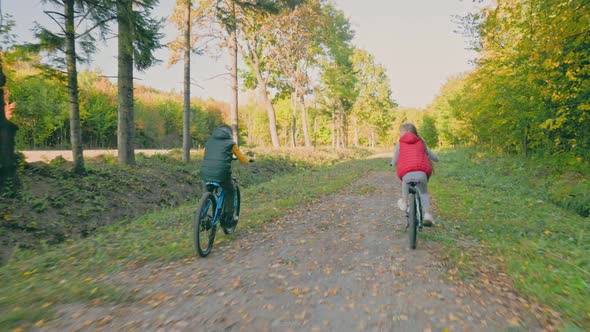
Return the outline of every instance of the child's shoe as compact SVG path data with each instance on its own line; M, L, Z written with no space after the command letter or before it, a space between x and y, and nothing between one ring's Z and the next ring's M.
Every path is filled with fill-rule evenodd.
M424 218L423 225L426 227L432 227L434 225L434 221L433 216L429 213L425 213Z
M407 204L403 202L403 200L401 197L397 202L397 204L400 210L403 210L401 211L406 212L407 210Z

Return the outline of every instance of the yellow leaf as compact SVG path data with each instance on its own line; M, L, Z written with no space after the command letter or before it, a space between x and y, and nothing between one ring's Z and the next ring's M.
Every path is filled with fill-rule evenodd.
M110 316L106 316L98 321L96 325L98 327L100 327L109 323L113 318Z
M167 295L167 293L160 293L162 294L155 295L154 298L156 300L161 301L165 299Z
M85 282L91 282L93 279L90 277L88 277L82 280Z
M10 332L24 332L24 329L20 327L14 329Z
M40 320L35 323L35 327L41 328L42 327L46 326L47 324L44 320Z
M303 239L301 240L300 241L301 245L302 244L306 243L306 241L307 240Z
M333 296L337 294L338 290L336 289L330 289L332 290L327 290L329 291L325 292L324 296L325 294L325 297L329 296Z
M32 269L34 270L24 272L23 276L24 274L24 276L28 276L33 274L37 272L37 269Z
M520 325L520 321L517 317L513 317L513 318L508 320L508 324L509 323L512 325L518 326Z
M546 230L544 232L545 235L549 235L551 232L552 231Z
M295 296L299 296L300 294L300 293L299 289L295 289L294 288L293 293Z
M91 294L94 295L98 290L98 288L95 288L91 290Z

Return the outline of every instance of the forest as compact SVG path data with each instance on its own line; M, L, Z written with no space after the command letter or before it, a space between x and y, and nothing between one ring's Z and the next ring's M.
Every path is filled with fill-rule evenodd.
M397 104L391 84L400 79L377 60L375 55L355 44L354 23L333 0L176 0L170 16L163 17L157 10L160 0L44 0L35 8L48 20L28 23L35 39L25 43L16 33L16 22L28 22L5 11L0 0L0 280L0 329L147 329L264 330L297 328L311 330L359 330L517 330L582 331L590 329L590 240L590 25L590 0L473 0L478 9L451 19L475 55L470 70L448 77L430 103L421 109ZM233 173L240 182L239 228L232 234L219 231L215 249L209 258L197 258L193 245L195 210L203 190L199 173L203 147L213 130L224 122L232 127L235 141L256 160L246 165L235 164ZM440 158L428 183L436 224L418 234L418 250L408 250L406 233L410 212L393 208L402 188L388 164L403 122L414 122L422 139ZM196 97L195 59L208 63L224 61L229 102ZM182 65L182 90L160 91L137 78L137 74L161 63ZM115 77L101 71L94 57L116 40ZM29 163L22 152L30 150L72 150L72 157ZM86 158L85 150L114 149L118 154ZM146 156L135 149L163 149L168 153ZM163 34L166 27L174 27L173 40ZM421 300L407 302L409 292Z
M73 149L76 170L83 170L83 149L118 147L120 162L133 164L132 150L136 148L200 147L215 126L223 122L230 123L239 135L239 143L260 146L297 146L330 145L340 147L365 145L374 147L387 141L396 106L391 96L390 83L383 66L377 63L371 54L352 45L353 31L348 20L342 12L326 1L279 1L255 3L227 1L217 5L207 2L178 1L171 17L164 19L151 13L157 1L105 1L47 1L42 9L56 23L53 27L33 26L37 42L18 45L10 31L14 23L9 13L3 13L3 35L6 41L2 50L2 69L7 81L4 92L6 111L4 117L18 126L15 139L17 149ZM223 50L229 51L231 62L231 88L234 100L229 104L190 97L190 57ZM160 61L184 62L185 72L183 94L160 91L137 84L132 80L133 68L143 70ZM105 40L114 36L119 36L118 80L111 80L96 70L77 70L78 63L92 64L92 56ZM163 46L161 29L166 22L178 27L178 38ZM170 51L169 59L154 59L153 52L166 46ZM237 102L238 91L250 91L248 100ZM237 69L239 55L246 66ZM137 5L141 10L128 10Z
M178 28L178 39L163 46L159 29L167 22L151 13L156 1L140 2L144 10L125 14L125 9L115 2L93 5L94 1L47 1L42 9L58 23L53 27L33 26L38 42L31 44L17 44L11 29L14 22L9 13L3 13L1 59L5 78L5 117L20 127L16 134L16 149L68 149L117 148L117 130L133 132L130 148L171 148L183 145L183 122L188 119L186 146L201 146L213 128L221 122L230 122L239 130L241 143L256 146L295 146L330 145L335 147L391 145L394 140L396 126L409 118L407 109L399 109L393 99L389 80L383 66L376 63L373 55L351 44L354 33L345 15L330 3L323 1L278 1L253 5L229 1L221 6L179 0L168 22ZM474 70L451 78L426 110L415 110L410 118L424 126L424 137L434 146L480 145L522 154L536 153L544 155L567 153L587 160L590 143L590 116L588 68L589 50L587 4L561 1L500 1L495 5L461 18L461 30L470 39L470 47L479 52ZM211 48L225 49L247 65L238 69L236 60L232 66L232 89L237 100L238 91L250 91L247 99L229 103L190 98L190 76L185 75L185 96L138 85L133 88L132 111L122 109L120 100L123 87L97 70L76 72L76 61L92 65L92 55L108 37L126 32L114 28L124 23L119 18L139 28L125 37L136 41L132 50L135 68L141 70L160 61L183 62L190 68L190 55L206 57ZM164 46L170 49L170 59L155 59L152 52ZM127 112L134 125L124 130L119 116ZM71 19L79 30L67 30Z

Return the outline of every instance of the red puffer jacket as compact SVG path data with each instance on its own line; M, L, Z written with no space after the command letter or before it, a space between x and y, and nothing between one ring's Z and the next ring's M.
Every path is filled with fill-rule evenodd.
M402 179L404 175L410 172L419 171L425 172L428 177L430 177L432 170L431 164L427 154L424 142L417 136L410 132L403 135L400 139L400 147L397 165L397 172L398 178Z

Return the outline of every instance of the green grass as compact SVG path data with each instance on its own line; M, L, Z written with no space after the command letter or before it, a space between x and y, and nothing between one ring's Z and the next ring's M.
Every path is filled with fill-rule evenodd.
M176 208L153 212L125 223L120 223L100 229L95 235L83 240L71 241L39 251L17 251L9 264L0 268L0 330L20 325L28 326L38 320L51 318L57 305L79 301L108 302L129 301L134 296L130 292L107 285L102 281L108 273L154 260L175 260L195 256L191 235L194 210L197 204L196 200ZM318 198L319 196L335 192L349 185L356 179L372 170L383 169L385 164L382 160L357 160L329 166L315 167L295 173L275 177L264 183L243 188L241 218L238 230L274 220L297 206ZM216 244L230 239L218 231Z
M457 266L464 277L472 276L481 266L497 265L511 276L514 286L524 295L560 313L565 324L572 323L584 329L590 329L590 220L581 216L578 209L569 207L555 198L549 189L568 180L571 174L580 174L579 170L588 169L587 165L563 166L557 168L546 162L461 149L443 152L429 187L435 198L439 217L444 222L429 237L443 243L450 259ZM588 195L590 187L586 181L584 192ZM585 184L582 180L575 184L578 189Z

